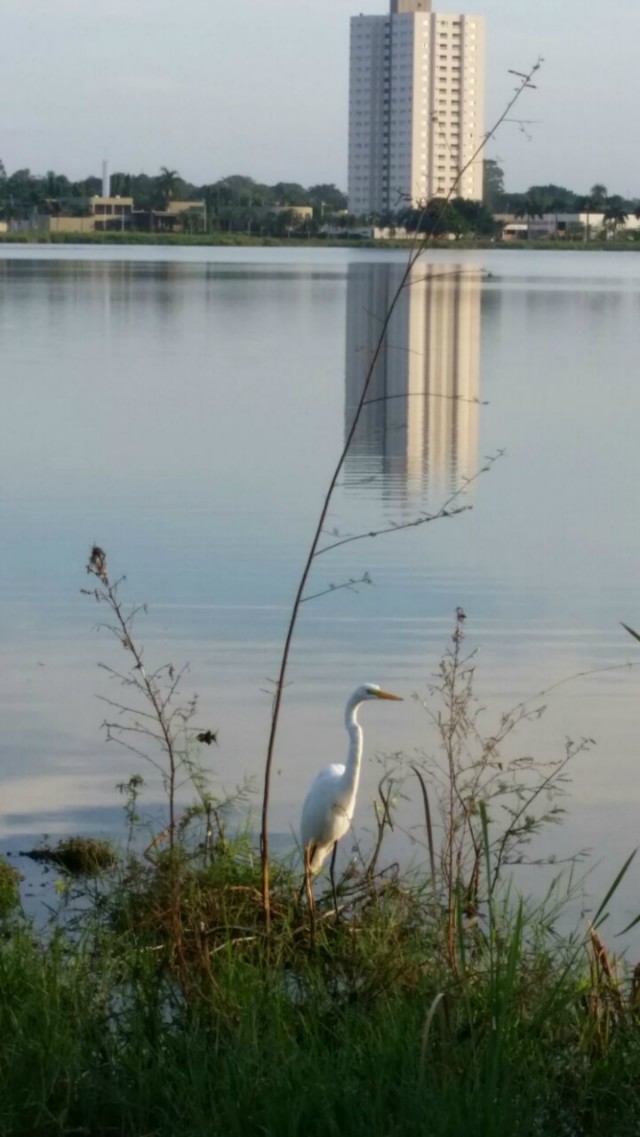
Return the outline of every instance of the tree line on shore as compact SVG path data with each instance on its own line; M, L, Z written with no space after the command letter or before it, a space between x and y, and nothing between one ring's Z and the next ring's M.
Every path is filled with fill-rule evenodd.
M640 201L609 193L604 184L596 183L585 195L555 184L534 185L524 192L510 192L504 188L504 173L497 160L487 159L484 163L484 201L434 199L418 210L401 204L396 209L374 217L355 217L349 213L347 195L333 183L323 183L306 187L299 183L283 182L267 185L244 175L231 175L210 183L194 184L181 177L177 171L164 166L157 175L116 172L110 177L111 195L133 198L136 210L165 210L173 199L204 202L204 211L186 216L183 224L186 229L262 235L285 236L295 229L310 237L328 225L345 229L374 222L387 227L402 226L442 235L493 237L501 231L494 214L508 214L531 221L550 213L603 213L606 226L614 233L630 215L640 216ZM101 194L102 178L94 175L75 181L52 170L41 176L23 168L9 174L0 160L0 220L27 222L37 215L62 216L86 216L91 212L90 197ZM299 208L311 207L311 215Z
M287 224L300 219L288 214L286 207L312 206L313 214L306 222L319 224L326 218L346 215L347 196L333 184L320 184L306 187L296 183L280 182L273 185L262 184L247 176L231 175L212 183L194 184L182 178L176 170L163 167L157 175L114 172L110 179L110 191L113 196L133 198L136 210L165 210L171 201L196 201L205 203L205 213L199 217L193 215L188 219L191 226L233 232L250 232L265 228L284 231ZM53 216L87 216L91 211L90 198L102 193L102 179L94 175L74 181L65 175L50 171L43 175L36 175L26 168L8 174L0 160L0 219L29 221L35 214Z
M595 183L587 193L579 193L554 183L533 185L524 192L511 192L504 189L504 173L496 160L484 160L484 201L493 214L508 214L531 221L549 214L602 214L605 225L613 233L631 216L640 217L640 198L631 198L615 193L611 194L603 183Z

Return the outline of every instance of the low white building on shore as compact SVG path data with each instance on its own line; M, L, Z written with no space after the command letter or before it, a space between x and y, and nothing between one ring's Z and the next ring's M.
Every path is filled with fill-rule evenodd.
M557 237L571 239L589 238L594 239L613 234L613 227L605 221L605 214L601 211L588 213L583 211L572 213L546 213L541 216L517 217L513 214L495 214L496 219L502 226L503 240L534 239ZM632 213L627 215L626 220L616 227L617 235L640 231L640 219Z

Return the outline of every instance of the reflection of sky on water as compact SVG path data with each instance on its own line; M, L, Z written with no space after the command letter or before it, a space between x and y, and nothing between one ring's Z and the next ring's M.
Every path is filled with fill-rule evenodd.
M261 770L270 705L264 680L275 673L287 609L329 466L341 444L350 392L350 346L367 341L366 322L355 323L354 305L377 316L369 301L392 282L403 254L265 250L135 250L129 263L121 250L69 251L16 249L0 260L0 334L3 345L3 414L0 426L0 641L4 831L63 827L83 809L118 804L113 786L132 770L130 759L105 744L99 729L105 711L95 697L109 690L96 661L118 662L113 644L95 630L96 607L78 595L88 546L98 540L128 577L129 595L152 605L144 637L157 659L190 660L203 722L220 727L221 748L205 755L224 787ZM465 373L488 406L471 406L466 430L449 414L437 439L429 435L425 403L411 422L379 407L349 463L328 524L346 534L411 515L484 456L504 446L508 454L475 486L469 514L407 533L348 545L316 562L313 591L369 570L375 586L329 596L303 609L277 759L273 823L284 833L297 821L298 806L312 770L344 753L342 706L348 691L363 680L381 681L407 695L424 688L448 639L454 605L467 609L470 646L479 646L478 691L492 714L575 672L621 663L635 654L616 620L638 621L640 456L631 425L640 419L640 393L634 378L640 301L640 260L613 254L454 254L469 280L467 297L481 324ZM522 751L557 755L566 734L594 736L599 746L576 767L566 839L579 846L604 840L612 810L619 808L622 831L640 796L635 738L640 674L623 670L585 679L558 689L543 720L517 738ZM430 385L443 368L421 349L403 353L402 339L431 316L446 326L463 286L426 284L415 292L418 313L395 328L393 349L408 369L387 370L387 382ZM433 746L423 711L410 700L398 711L365 708L368 754ZM379 773L371 760L364 771L361 821ZM443 446L455 425L456 454ZM620 826L610 848L625 846Z

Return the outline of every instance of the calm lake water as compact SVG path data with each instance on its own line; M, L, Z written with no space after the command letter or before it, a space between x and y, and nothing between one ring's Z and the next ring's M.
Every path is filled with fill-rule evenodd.
M127 573L126 596L151 607L139 625L149 661L191 664L186 687L200 692L200 722L219 730L220 747L205 755L221 788L262 771L270 711L269 678L275 675L290 601L323 494L388 301L405 260L402 253L336 250L0 247L0 332L2 383L0 466L1 838L109 828L120 804L115 785L143 765L104 741L102 697L117 693L98 663L121 664L116 645L96 626L100 613L80 591L90 544L106 547L112 572ZM317 559L309 592L370 573L373 584L324 596L305 605L293 653L274 777L273 828L287 840L314 770L344 756L343 705L353 687L370 680L406 696L407 702L364 707L366 759L357 819L365 829L380 770L376 754L434 750L434 731L419 702L450 639L456 604L467 611L467 647L477 649L477 694L487 709L486 732L504 709L580 672L617 667L640 655L617 621L640 626L640 475L638 354L640 321L640 258L631 253L449 252L426 259L394 318L368 407L332 508L326 540L411 521L439 504L500 449L507 451L462 499L474 508L455 518L343 546ZM559 758L567 738L593 737L592 749L575 760L565 825L548 832L536 853L592 848L607 881L637 841L640 806L640 670L622 668L571 680L540 701L549 705L541 721L522 727L506 752ZM418 797L408 785L400 826L420 836ZM633 915L638 874L624 902Z

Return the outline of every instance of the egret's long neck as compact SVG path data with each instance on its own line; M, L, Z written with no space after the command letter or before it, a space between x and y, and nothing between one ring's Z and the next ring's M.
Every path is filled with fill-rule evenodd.
M357 713L360 701L348 701L345 714L345 723L349 738L349 751L344 775L345 787L356 793L358 786L363 748L363 732L357 718Z

